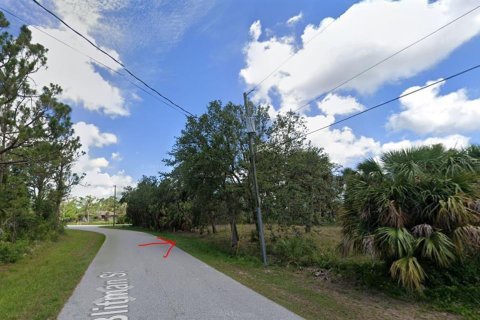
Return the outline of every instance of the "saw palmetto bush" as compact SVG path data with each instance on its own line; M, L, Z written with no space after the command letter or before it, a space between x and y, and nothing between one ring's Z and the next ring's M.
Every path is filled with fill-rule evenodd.
M464 150L447 150L439 145L388 152L382 155L378 162L371 159L358 164L357 170L346 172L345 211L342 220L344 237L341 247L345 254L354 251L368 252L385 261L391 276L408 289L422 291L424 281L429 277L427 270L448 268L453 262L468 260L480 253L480 166L477 146Z

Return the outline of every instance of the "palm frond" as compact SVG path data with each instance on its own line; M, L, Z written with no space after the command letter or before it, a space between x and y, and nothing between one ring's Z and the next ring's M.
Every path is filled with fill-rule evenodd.
M390 269L390 273L393 278L398 280L401 285L411 290L422 291L423 289L422 283L425 279L426 275L425 272L416 258L412 256L407 256L394 261L391 265Z
M362 174L367 175L382 175L383 171L381 166L378 162L373 159L368 159L364 161L357 165L357 170L361 172Z
M453 239L458 253L464 252L468 248L476 249L480 249L480 226L467 225L456 228L453 233Z
M395 201L396 200L389 200L387 203L386 209L382 214L380 218L382 224L387 226L397 228L403 228L407 220L407 216L405 212L401 208L397 208Z
M374 256L376 255L374 242L375 244L375 239L374 235L367 235L369 236L365 236L362 241L362 246L363 252L370 255L370 256Z
M439 208L437 216L436 221L442 229L451 230L452 226L466 224L470 223L474 218L472 210L467 206L469 199L461 195L453 195L444 200L439 200Z
M377 229L375 236L377 250L385 256L390 258L397 259L405 256L412 255L414 250L415 240L413 236L409 233L407 229L403 228L382 227Z
M431 236L419 238L417 246L420 250L422 258L427 258L431 260L441 267L446 267L456 258L453 252L455 246L447 236L443 233L439 231L435 231L429 235Z
M419 238L420 237L430 237L430 236L434 231L433 227L431 225L427 224L419 224L421 225L416 225L416 226L412 228L412 233L415 237Z

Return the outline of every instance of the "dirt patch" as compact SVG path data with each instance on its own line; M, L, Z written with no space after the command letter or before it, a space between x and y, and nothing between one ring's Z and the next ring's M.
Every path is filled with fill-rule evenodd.
M437 319L461 319L460 316L444 312L439 312L431 309L426 304L398 299L386 295L380 292L369 289L362 289L354 284L344 280L340 280L334 274L324 270L304 270L295 273L297 280L302 282L312 290L332 297L338 304L355 311L356 314L355 319L396 319L409 320L420 319L424 320Z

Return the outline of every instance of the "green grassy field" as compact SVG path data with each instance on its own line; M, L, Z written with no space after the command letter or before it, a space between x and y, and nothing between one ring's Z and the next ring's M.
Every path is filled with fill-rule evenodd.
M455 315L433 310L429 305L409 300L393 298L378 291L356 285L349 279L344 279L330 272L318 268L308 267L271 265L267 267L263 267L258 256L259 251L256 243L249 241L250 235L254 227L250 225L240 225L239 230L242 239L237 256L231 256L229 245L229 229L225 226L219 226L217 234L207 233L201 235L197 233L163 233L150 232L178 242L177 246L187 252L245 285L307 319L458 319ZM336 226L326 226L315 229L308 237L315 241L321 253L331 256L337 254L335 249L341 238L340 228ZM351 262L363 263L369 260L364 256L351 257ZM130 227L124 227L124 229L147 231L143 229ZM271 235L267 230L267 240ZM318 276L319 271L323 272Z
M105 237L101 234L92 232L72 230L68 230L55 242L44 242L34 248L33 253L14 264L0 264L0 319L4 320L17 319L55 319L66 301L70 296L103 242Z

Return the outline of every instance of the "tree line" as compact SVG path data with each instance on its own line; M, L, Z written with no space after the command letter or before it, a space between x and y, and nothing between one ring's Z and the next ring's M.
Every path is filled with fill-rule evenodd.
M407 289L420 291L433 280L432 275L440 273L444 283L457 279L460 270L478 270L480 245L480 147L473 145L463 150L447 149L441 145L408 148L384 153L377 159L368 159L358 164L357 168L340 170L322 149L313 146L305 137L306 130L304 118L290 111L270 118L267 108L259 107L255 112L258 179L264 220L269 225L297 228L302 225L307 233L322 222L338 220L343 229L343 241L339 245L339 251L346 255L357 253L370 255L386 268L386 273ZM127 203L127 216L134 225L159 230L196 230L202 232L208 227L215 234L217 224L230 224L231 244L234 251L238 248L239 237L237 223L255 223L255 208L249 162L248 138L244 128L246 119L243 106L230 103L223 105L219 100L208 104L207 113L189 119L165 161L172 171L154 177L143 177L135 188L126 188L121 201ZM304 250L296 245L309 246L306 241L293 241L288 250ZM478 279L473 276L463 280L469 283Z
M46 53L47 49L41 45L32 43L32 35L26 26L21 27L16 37L8 32L9 22L0 11L0 187L0 260L9 253L14 243L20 240L25 241L44 238L61 230L60 213L61 203L73 185L77 184L81 177L71 172L73 164L80 154L80 143L73 130L70 116L71 108L57 99L63 90L57 85L51 84L42 88L37 87L32 77L47 66Z
M121 199L127 203L127 216L134 225L153 229L188 230L196 229L202 231L209 226L215 234L217 224L229 224L231 231L231 246L236 249L239 239L237 223L255 223L255 205L251 182L248 141L245 125L246 120L244 107L230 102L223 105L221 101L212 101L204 114L198 117L190 117L169 154L169 158L164 160L171 170L156 177L143 177L135 188L126 188ZM334 219L341 202L340 196L342 191L341 177L335 173L338 169L323 150L314 146L305 138L306 128L304 119L297 114L290 112L271 118L266 107L258 107L254 115L257 133L255 139L259 186L262 193L262 205L265 223L286 226L296 225L304 226L307 232L314 226L324 221Z

